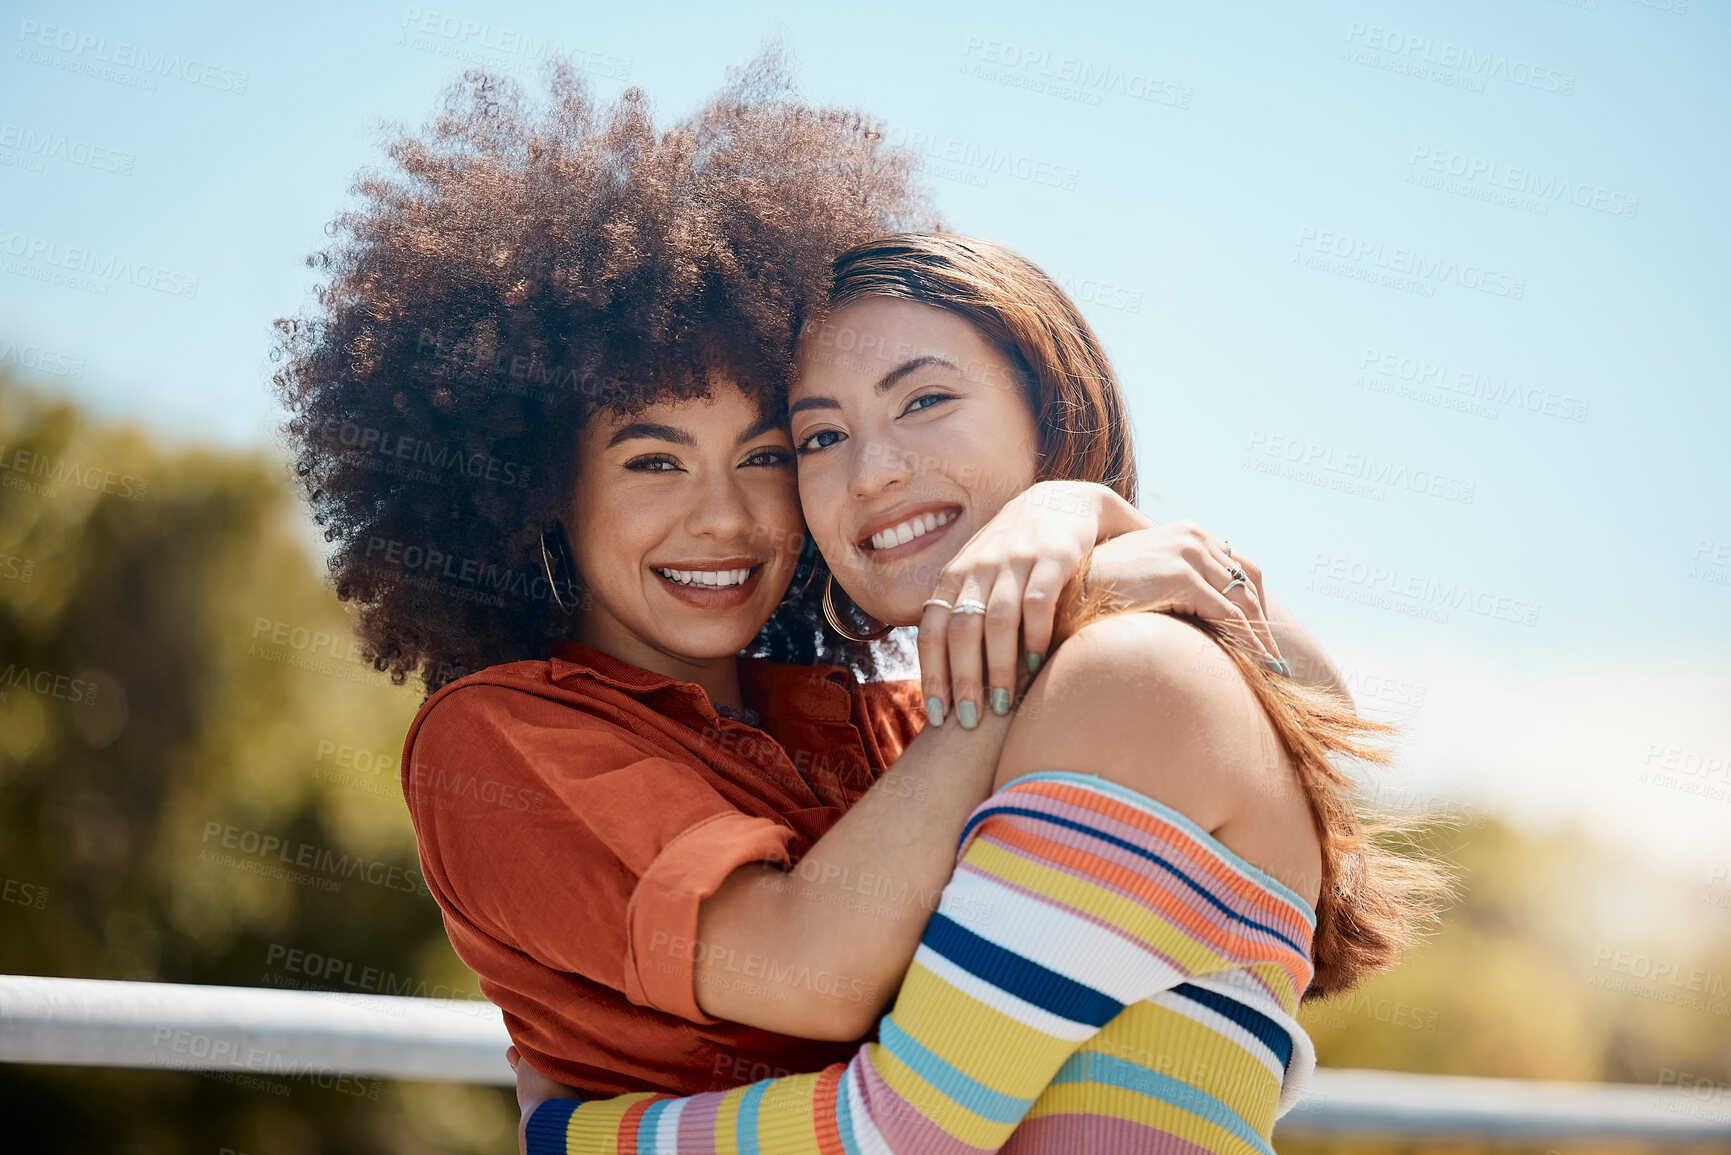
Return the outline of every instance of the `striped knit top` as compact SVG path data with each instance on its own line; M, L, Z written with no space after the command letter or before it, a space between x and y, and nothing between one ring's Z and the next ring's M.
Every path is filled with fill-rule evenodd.
M1183 814L1157 801L1092 775L1045 771L1015 780L1034 789L1014 799L1013 810L1039 813L1046 821L1073 821L1093 832L1089 853L1114 861L1128 873L1155 880L1166 927L1150 945L1171 962L1174 981L1123 1012L1067 1060L1002 1150L1008 1155L1068 1152L1254 1152L1271 1155L1273 1122L1296 1105L1317 1064L1311 1040L1294 1016L1314 972L1310 956L1316 913L1302 897L1228 848ZM993 828L979 836L1011 853L1028 841L1019 828ZM1133 828L1105 811L1107 798L1133 800L1136 814ZM1003 803L995 795L970 818L970 828Z
M1313 972L1309 952L1316 919L1304 900L1169 806L1094 775L1051 771L1020 776L975 808L960 839L957 866L878 1034L846 1064L691 1097L641 1093L582 1103L549 1100L529 1120L530 1152L686 1155L974 1155L999 1149L1019 1155L1143 1151L1272 1155L1272 1123L1295 1104L1314 1067L1314 1049L1293 1015Z

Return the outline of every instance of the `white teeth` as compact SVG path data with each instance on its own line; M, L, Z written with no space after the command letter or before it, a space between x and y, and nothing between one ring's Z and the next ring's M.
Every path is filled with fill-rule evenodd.
M958 514L954 512L921 514L895 526L871 535L870 544L873 549L885 549L904 544L953 521Z
M655 571L660 575L677 584L710 588L731 588L743 584L752 573L749 568L720 571L707 571L703 570L689 571L655 566Z

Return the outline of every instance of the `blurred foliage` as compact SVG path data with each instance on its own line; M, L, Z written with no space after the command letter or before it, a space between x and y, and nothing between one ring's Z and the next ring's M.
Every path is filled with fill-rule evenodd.
M0 972L135 980L365 989L343 981L372 967L398 990L479 995L472 976L449 949L434 901L413 883L419 868L396 771L403 736L420 698L357 660L345 611L329 592L285 469L269 455L166 450L0 376L0 713ZM515 1102L506 1090L353 1080L322 1088L312 1079L258 1079L255 1085L191 1073L0 1067L0 1101L10 1150L150 1153L471 1152L513 1148ZM314 856L308 885L263 873L284 855L261 851L268 837ZM311 968L293 949L353 964L337 974ZM345 856L370 868L357 874L330 866Z
M272 455L163 449L132 430L103 424L0 375L0 863L0 971L61 976L348 989L340 979L372 967L405 993L475 992L473 978L451 952L430 897L318 871L311 886L251 869L276 860L244 850L246 834L419 872L395 763L419 697L359 662L345 613L322 581L316 548L284 468ZM1324 1065L1657 1084L1665 1070L1731 1085L1731 995L1705 993L1703 1010L1596 984L1610 972L1607 951L1670 959L1724 978L1731 969L1731 895L1722 884L1647 874L1640 863L1567 832L1539 838L1480 814L1447 833L1437 848L1461 866L1465 893L1436 936L1399 966L1351 993L1302 1011ZM495 1152L513 1149L515 1105L503 1089L369 1081L324 1089L309 1079L242 1079L173 1072L0 1066L0 1101L12 1150L149 1153ZM1460 1152L1473 1146L1317 1142L1281 1138L1281 1151ZM293 949L353 965L327 983L283 963ZM1499 1150L1617 1152L1638 1148L1568 1144Z

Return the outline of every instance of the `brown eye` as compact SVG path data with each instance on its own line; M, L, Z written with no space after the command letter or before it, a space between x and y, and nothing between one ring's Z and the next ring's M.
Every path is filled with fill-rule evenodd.
M785 449L778 447L767 447L754 451L743 464L750 466L776 466L788 464L792 461L792 455Z
M680 471L679 463L670 456L663 454L655 454L632 459L625 464L625 468L635 471L646 472L667 472Z

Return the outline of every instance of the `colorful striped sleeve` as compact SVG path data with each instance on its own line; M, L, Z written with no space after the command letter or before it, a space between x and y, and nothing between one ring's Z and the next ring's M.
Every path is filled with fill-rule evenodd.
M528 1152L609 1155L968 1155L1002 1148L1072 1055L1129 1007L1184 984L1258 961L1294 978L1308 963L1288 942L1297 933L1276 907L1256 905L1260 885L1204 854L1187 819L1150 798L1090 775L1052 772L1022 776L991 796L970 815L959 844L957 867L878 1034L848 1064L694 1096L640 1093L593 1101L550 1100L537 1107L526 1128Z

